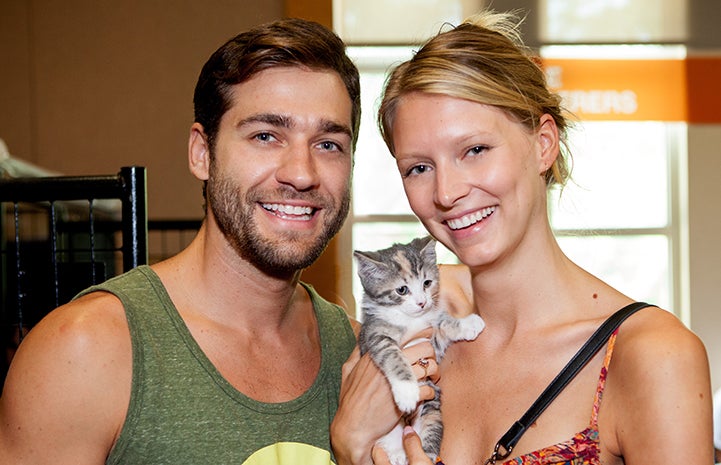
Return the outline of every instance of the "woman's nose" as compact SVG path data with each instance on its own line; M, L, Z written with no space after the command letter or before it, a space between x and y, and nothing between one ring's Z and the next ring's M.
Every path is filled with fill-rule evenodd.
M465 196L468 192L469 188L462 173L452 167L444 165L435 167L435 184L434 201L439 205L446 208L452 207L456 201Z

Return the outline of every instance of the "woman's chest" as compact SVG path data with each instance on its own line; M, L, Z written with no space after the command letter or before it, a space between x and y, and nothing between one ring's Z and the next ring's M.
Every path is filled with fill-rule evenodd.
M463 464L483 464L491 454L497 441L529 408L565 363L562 358L554 357L543 358L536 355L520 360L515 356L484 357L482 352L473 356L469 354L444 360L441 382L442 395L441 404L444 427L442 456L446 465ZM590 425L595 391L600 370L600 361L594 360L561 393L523 435L510 457L530 452L570 440Z

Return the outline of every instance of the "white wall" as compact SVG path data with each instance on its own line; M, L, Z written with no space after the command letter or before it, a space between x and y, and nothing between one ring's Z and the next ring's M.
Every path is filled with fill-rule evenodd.
M689 129L688 139L689 211L690 298L691 316L691 329L703 339L710 359L713 389L721 388L721 125L691 125Z

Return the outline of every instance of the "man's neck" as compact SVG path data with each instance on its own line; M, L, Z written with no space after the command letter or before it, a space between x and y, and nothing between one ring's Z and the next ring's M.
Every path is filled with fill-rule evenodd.
M240 325L245 328L256 326L268 331L275 327L280 328L289 317L297 298L300 271L286 278L270 276L239 256L226 241L214 236L203 226L196 237L186 249L173 258L154 266L180 313L191 312L202 315L227 325Z

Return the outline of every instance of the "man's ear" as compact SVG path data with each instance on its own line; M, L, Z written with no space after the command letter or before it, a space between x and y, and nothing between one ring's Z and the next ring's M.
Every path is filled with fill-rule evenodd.
M194 122L190 129L188 146L189 168L191 173L197 178L204 181L208 179L209 175L210 154L210 150L206 135L204 131L203 127L200 123Z
M555 121L552 116L548 114L543 114L539 120L539 126L537 133L539 148L539 174L543 174L549 170L559 155L560 146L558 128Z

